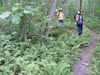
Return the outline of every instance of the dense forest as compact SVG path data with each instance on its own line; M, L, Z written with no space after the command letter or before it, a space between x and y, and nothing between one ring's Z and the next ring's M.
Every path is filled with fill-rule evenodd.
M88 75L86 74L93 75L100 75L100 37L100 0L0 0L0 75ZM81 11L82 9L84 19L83 28L83 33L80 37L77 33L77 26L75 23L74 15L75 15L77 11ZM57 15L56 15L60 8L64 9L63 10L64 16L64 21L63 26L65 27L58 27L59 23L56 21L58 20Z

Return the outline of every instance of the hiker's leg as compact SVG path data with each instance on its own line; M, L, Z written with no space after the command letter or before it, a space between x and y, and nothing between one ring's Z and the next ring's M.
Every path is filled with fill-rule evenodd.
M79 24L78 26L78 34L80 37L81 33L81 28Z
M61 20L58 20L58 27L62 26L61 25Z
M62 26L63 28L64 26L64 20L61 20Z
M83 28L83 24L81 25L80 26L80 34L82 35Z
M78 35L80 35L79 32L80 30L79 25L77 25L78 29Z
M60 21L58 19L58 28L59 26Z

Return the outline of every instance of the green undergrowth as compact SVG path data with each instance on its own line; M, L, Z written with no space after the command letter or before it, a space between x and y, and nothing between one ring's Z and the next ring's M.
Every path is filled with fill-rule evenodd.
M66 28L75 28L76 24L75 26L75 22L67 18L64 18L64 22L61 26L62 28L62 26ZM59 26L59 24L57 20L58 19L54 19L53 26L53 28L55 28Z
M12 39L11 35L5 35L1 33L0 40L0 75L19 75L17 74L24 75L73 75L73 65L81 52L83 51L81 47L89 45L90 38L89 40L90 34L88 29L84 29L84 32L82 36L80 37L76 34L73 36L72 36L67 33L65 33L61 36L56 37L58 38L50 37L49 37L47 42L48 42L41 47L37 42L37 44L33 44L29 42L18 42L10 41L11 37Z
M5 11L7 9L4 7L0 6L0 13L1 15L2 11Z
M93 55L92 63L93 67L91 71L90 72L91 75L100 75L100 43L99 43L96 48Z
M51 36L56 37L62 36L64 33L68 33L66 34L69 35L71 34L69 33L67 28L66 28L58 27L60 28L56 28L52 29L52 30L50 34Z
M100 33L100 19L97 17L87 17L86 19L85 17L85 22L86 26L93 30L98 31L96 32Z

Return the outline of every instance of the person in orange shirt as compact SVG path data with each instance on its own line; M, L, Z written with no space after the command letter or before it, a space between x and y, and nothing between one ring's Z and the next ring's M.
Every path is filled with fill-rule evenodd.
M60 8L57 14L58 22L60 27L62 25L63 27L64 19L64 13L62 8Z

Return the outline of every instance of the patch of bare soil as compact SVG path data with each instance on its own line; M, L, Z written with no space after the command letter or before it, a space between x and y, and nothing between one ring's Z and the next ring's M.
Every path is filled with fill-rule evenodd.
M74 65L74 75L91 75L88 73L92 68L92 64L91 66L92 62L92 58L93 52L95 48L99 41L99 39L96 32L95 31L91 31L91 39L90 46L84 48L84 50L80 55L78 61L77 59Z

